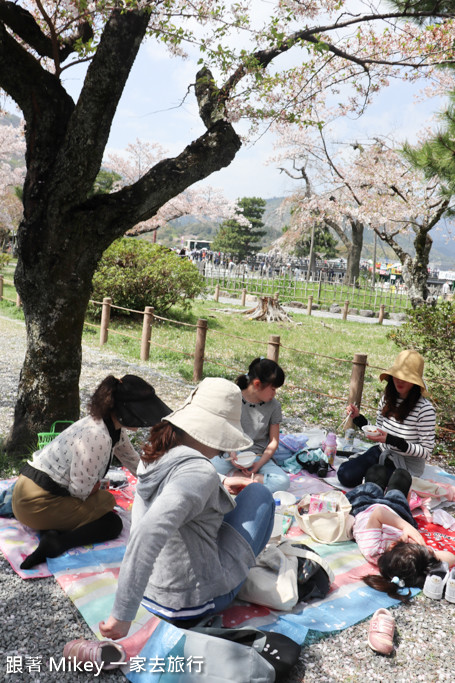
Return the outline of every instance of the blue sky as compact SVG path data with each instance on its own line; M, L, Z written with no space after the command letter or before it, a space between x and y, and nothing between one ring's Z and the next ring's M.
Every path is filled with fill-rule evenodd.
M120 103L113 123L107 151L119 152L138 138L151 142L157 142L172 155L178 154L185 146L203 132L203 126L199 118L193 91L185 98L189 84L193 83L198 67L195 60L171 59L163 49L149 42L142 45ZM443 104L437 101L414 102L416 87L402 82L396 82L380 93L362 118L355 120L344 119L340 121L338 131L339 139L363 139L380 134L393 134L395 139L415 141L419 131L428 124L432 113ZM296 183L280 172L272 165L266 165L267 160L273 153L273 137L269 132L255 141L246 144L239 152L230 166L212 175L203 183L222 189L227 198L233 200L245 196L257 196L268 198L289 194L296 189ZM85 67L73 67L64 72L64 84L73 97L77 97L85 72ZM246 128L236 127L239 133L246 132Z

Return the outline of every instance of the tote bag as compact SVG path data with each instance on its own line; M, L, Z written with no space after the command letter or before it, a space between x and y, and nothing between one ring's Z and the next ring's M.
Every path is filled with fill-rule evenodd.
M306 600L317 597L324 597L334 579L334 575L328 563L315 552L306 546L286 540L277 545L270 544L257 558L257 565L251 569L238 595L240 599L282 611L290 611L301 600Z
M247 577L238 594L239 598L249 602L279 610L287 611L292 609L298 601L297 574L298 561L296 557L288 557L275 544L270 544L258 555L255 566L250 569Z
M294 513L298 526L314 540L323 543L328 544L347 541L352 539L351 531L354 517L350 516L351 505L345 495L340 491L329 491L318 494L306 494L297 505ZM321 503L317 512L309 510L319 506L313 504L316 497Z

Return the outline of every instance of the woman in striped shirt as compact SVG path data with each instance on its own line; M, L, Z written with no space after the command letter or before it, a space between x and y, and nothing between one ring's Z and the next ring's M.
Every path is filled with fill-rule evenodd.
M392 367L380 375L380 380L387 380L387 385L378 407L376 431L366 434L367 438L376 444L360 455L341 464L338 470L338 479L343 486L354 487L362 483L366 471L374 464L384 464L390 476L397 467L408 471L414 476L421 476L434 448L436 415L434 407L427 398L423 376L424 358L415 350L405 350L398 355ZM361 428L368 422L355 405L349 405L348 409L355 425Z

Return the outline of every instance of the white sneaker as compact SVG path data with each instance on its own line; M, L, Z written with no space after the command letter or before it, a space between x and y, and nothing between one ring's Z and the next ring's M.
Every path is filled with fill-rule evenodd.
M450 571L446 586L445 595L445 599L451 603L455 603L455 566Z
M447 562L442 562L427 575L424 583L423 592L426 597L438 600L442 598L444 592L444 588L449 578L449 570Z

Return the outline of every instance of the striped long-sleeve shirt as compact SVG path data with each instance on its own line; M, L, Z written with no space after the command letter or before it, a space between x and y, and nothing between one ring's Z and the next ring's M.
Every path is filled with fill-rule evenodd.
M396 467L402 467L408 470L413 476L421 476L425 466L425 461L429 460L433 450L435 441L435 430L436 416L434 407L428 399L420 397L416 405L403 422L399 422L395 417L383 417L382 410L385 400L383 395L379 404L376 423L378 427L391 436L394 443L379 444L382 450L389 451L388 456L394 463ZM398 437L398 442L392 437ZM397 399L399 404L402 399Z
M371 515L377 507L387 507L381 504L373 504L368 508L355 516L352 532L355 540L361 552L367 560L372 563L377 564L378 557L391 547L390 546L401 538L403 532L399 529L385 524L378 528L366 528Z

